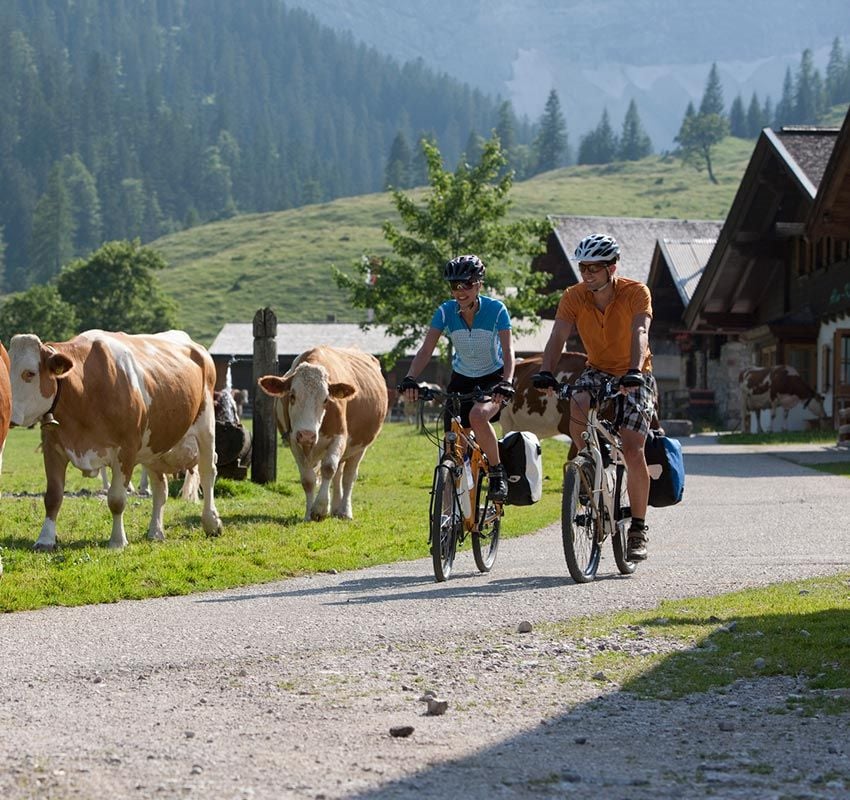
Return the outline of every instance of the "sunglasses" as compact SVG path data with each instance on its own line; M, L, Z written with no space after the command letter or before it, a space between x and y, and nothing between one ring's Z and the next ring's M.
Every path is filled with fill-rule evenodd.
M452 291L459 290L470 290L476 286L480 281L475 281L469 280L465 281L457 280L455 281L449 281L450 287Z
M602 262L604 263L586 264L579 263L578 267L581 274L587 272L591 274L595 274L611 266L611 262Z

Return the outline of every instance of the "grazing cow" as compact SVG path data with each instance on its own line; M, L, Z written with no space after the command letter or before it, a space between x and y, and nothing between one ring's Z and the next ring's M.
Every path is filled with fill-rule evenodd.
M801 377L795 368L785 365L778 365L770 368L749 367L741 371L739 376L742 428L745 432L750 429L750 411L755 412L757 432L762 434L761 411L769 408L771 412L771 431L774 430L777 409L781 407L784 412L782 431L787 430L789 411L800 404L818 417L825 417L822 396L816 393Z
M412 402L405 400L404 395L399 393L397 402L402 410L404 420L420 429L425 428L426 414L434 414L436 410L441 408L441 402L438 400L425 400L421 397L416 401ZM425 388L435 390L440 390L441 388L438 384L421 381L419 383L420 388Z
M10 379L10 372L11 368L9 356L1 341L0 344L0 472L2 469L2 462L5 443L10 424L12 401L12 393Z
M560 400L534 388L531 381L532 375L540 371L542 354L528 357L517 363L514 374L515 382L515 393L513 399L502 411L500 417L503 434L518 430L534 432L539 439L563 434L569 436L569 400ZM577 378L586 365L586 357L584 353L566 352L561 355L554 373L560 381L571 381Z
M106 499L113 517L109 547L122 549L127 543L123 522L127 484L137 463L147 468L153 491L153 508L147 538L163 540L163 509L167 494L165 475L197 466L204 496L201 521L207 535L219 535L222 525L212 497L215 478L213 391L216 371L209 353L179 330L155 335L132 335L91 330L63 343L43 343L32 333L14 336L10 345L13 396L12 425L29 426L41 421L42 445L47 484L44 500L46 516L34 549L51 551L56 545L56 519L62 503L66 470L69 462L93 478L103 465L112 469L112 479Z
M2 460L6 437L9 429L11 412L11 404L10 363L8 353L0 341L0 471L2 471ZM2 558L0 558L0 576L2 576L3 570Z
M387 391L378 360L362 351L321 346L301 353L283 377L270 375L261 377L258 382L262 390L277 399L275 410L278 427L289 445L298 466L306 498L305 520L321 520L331 514L343 518L352 518L351 496L360 461L381 430L387 412ZM316 494L317 470L320 476L320 487Z

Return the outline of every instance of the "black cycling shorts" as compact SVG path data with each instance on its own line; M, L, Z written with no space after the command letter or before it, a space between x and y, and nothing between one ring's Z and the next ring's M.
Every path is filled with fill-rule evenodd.
M486 393L502 380L504 371L500 370L490 374L474 378L468 377L455 372L452 372L447 388L447 392L469 393L479 388ZM460 415L462 427L470 428L469 413L475 403L474 399L461 404ZM444 419L445 431L451 430L451 419L447 410ZM501 408L491 419L491 423L499 420Z

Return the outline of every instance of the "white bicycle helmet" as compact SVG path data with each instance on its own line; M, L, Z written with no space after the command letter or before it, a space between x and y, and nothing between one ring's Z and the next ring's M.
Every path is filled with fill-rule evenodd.
M620 250L619 246L615 239L607 235L599 234L591 234L582 239L575 250L574 257L578 262L608 262L618 259Z

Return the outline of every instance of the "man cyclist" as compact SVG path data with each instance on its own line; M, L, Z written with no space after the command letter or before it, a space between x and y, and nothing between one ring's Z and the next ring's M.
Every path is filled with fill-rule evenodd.
M531 377L535 388L551 390L557 388L558 382L552 371L568 339L576 328L586 350L588 365L575 384L580 389L572 395L570 411L570 435L579 448L589 407L589 395L582 388L598 390L605 380L616 377L625 396L623 417L620 430L627 470L627 485L632 515L628 536L627 557L631 562L647 559L648 528L645 522L650 480L644 453L644 445L657 404L657 386L651 371L652 364L648 335L652 317L651 295L644 283L615 275L620 253L619 245L611 236L593 233L581 240L574 253L583 281L567 288L560 301L552 331L543 354L540 372Z
M507 497L507 478L500 460L497 435L491 423L498 420L502 405L500 397L509 400L514 394L512 383L514 363L510 315L501 301L480 294L486 267L476 255L464 255L446 262L444 269L444 279L449 282L453 299L443 302L434 313L429 329L398 390L410 403L417 400L419 388L416 378L426 366L441 335L445 332L453 346L452 371L447 388L449 392L470 393L480 388L484 394L492 392L492 398L482 402L469 401L462 404L460 416L463 427L472 429L490 464L489 493L492 499L504 502ZM447 411L446 430L451 426Z

